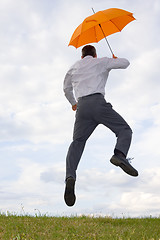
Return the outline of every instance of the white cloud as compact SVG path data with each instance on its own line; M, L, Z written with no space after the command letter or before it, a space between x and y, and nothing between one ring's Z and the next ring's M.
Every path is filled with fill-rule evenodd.
M92 213L93 210L97 214L102 215L100 214L115 216L115 217L123 215L124 217L130 216L134 217L139 216L141 217L149 215L159 216L159 191L156 190L159 189L159 180L160 168L153 168L151 169L144 169L144 172L139 177L135 179L112 170L103 175L101 172L91 170L87 176L84 183L84 179L85 178L81 177L78 183L77 192L81 192L77 201L83 201L86 203L86 214ZM93 199L93 204L89 205L89 200ZM94 200L96 195L97 201L95 202ZM86 192L84 195L84 190ZM101 189L101 191L98 190ZM88 211L87 209L88 205Z

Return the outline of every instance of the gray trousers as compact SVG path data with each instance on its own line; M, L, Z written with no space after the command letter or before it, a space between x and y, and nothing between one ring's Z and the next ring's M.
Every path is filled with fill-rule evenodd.
M119 150L125 155L127 155L130 146L132 135L132 130L126 122L117 112L112 109L112 105L109 103L107 103L102 94L95 94L80 98L78 102L76 114L76 118L74 128L73 137L73 141L70 146L68 152L66 159L66 179L71 176L76 180L76 171L81 157L87 140L98 125L102 124L109 128L116 135L117 139L115 149Z

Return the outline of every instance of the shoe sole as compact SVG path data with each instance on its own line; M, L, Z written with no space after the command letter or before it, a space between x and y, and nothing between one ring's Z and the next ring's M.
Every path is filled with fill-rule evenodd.
M113 156L110 161L111 163L118 167L118 166L125 172L130 175L135 177L138 176L138 171L132 167L129 163L127 163L122 159L119 158L115 156Z
M64 197L65 203L69 206L71 207L72 206L75 204L76 198L74 191L75 181L73 178L69 178L68 180L67 178L65 192Z

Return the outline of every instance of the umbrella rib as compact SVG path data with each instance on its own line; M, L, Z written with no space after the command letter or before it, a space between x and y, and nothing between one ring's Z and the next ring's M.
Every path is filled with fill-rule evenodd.
M98 42L97 37L96 31L96 27L94 25L94 30L96 42Z
M119 27L111 20L109 21L113 23L112 24L116 26L119 31L121 32L121 28L120 30Z

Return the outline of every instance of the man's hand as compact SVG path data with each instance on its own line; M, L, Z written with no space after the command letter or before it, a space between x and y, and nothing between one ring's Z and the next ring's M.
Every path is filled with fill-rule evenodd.
M72 106L72 110L75 111L77 110L77 104L73 105Z

